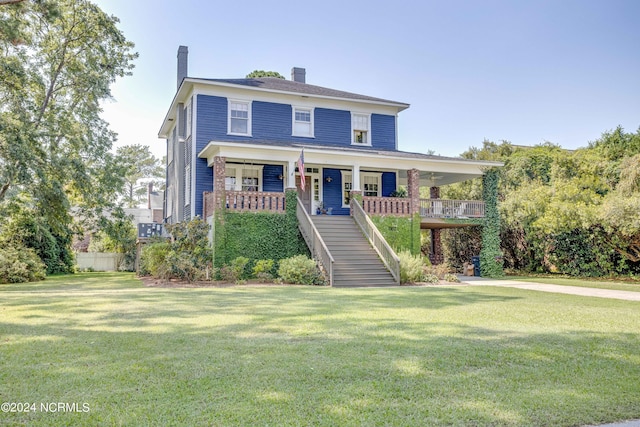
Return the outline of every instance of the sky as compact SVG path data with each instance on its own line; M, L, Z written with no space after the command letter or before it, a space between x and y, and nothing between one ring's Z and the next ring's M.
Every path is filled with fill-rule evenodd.
M505 140L518 145L534 145L548 141L568 149L583 147L620 125L629 133L640 128L640 1L636 0L367 0L279 1L151 0L94 0L105 12L121 19L120 28L139 54L132 76L121 78L112 86L113 99L104 104L103 117L119 135L117 145L148 144L157 158L165 155L166 142L156 137L176 90L176 53L181 44L189 47L189 76L205 78L242 78L254 70L277 71L290 80L292 66L306 68L306 83L410 104L410 108L398 114L398 149L456 157L471 147L481 147L484 139L496 142Z

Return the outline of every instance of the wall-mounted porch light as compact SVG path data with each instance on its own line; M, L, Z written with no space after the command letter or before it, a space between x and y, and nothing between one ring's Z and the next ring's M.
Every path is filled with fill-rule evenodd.
M327 183L328 183L332 182L332 178L329 176L325 179Z

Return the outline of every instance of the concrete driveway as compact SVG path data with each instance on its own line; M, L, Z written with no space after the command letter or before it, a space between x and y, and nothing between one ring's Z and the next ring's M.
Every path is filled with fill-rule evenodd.
M538 291L567 294L594 297L618 299L632 301L640 301L640 292L602 289L559 285L508 280L498 280L472 276L458 276L461 282L471 285L480 286L491 286L510 287Z

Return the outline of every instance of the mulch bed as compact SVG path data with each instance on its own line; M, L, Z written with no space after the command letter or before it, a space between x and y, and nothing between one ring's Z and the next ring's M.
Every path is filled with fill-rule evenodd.
M172 279L168 281L154 278L149 276L138 277L146 287L167 288L217 288L240 287L258 287L281 286L305 286L307 285L286 284L282 283L264 282L253 280L249 280L245 283L239 284L230 283L223 281L203 281L189 282ZM467 284L441 281L438 283L420 283L404 284L400 286L417 287L449 286L456 285L458 286Z

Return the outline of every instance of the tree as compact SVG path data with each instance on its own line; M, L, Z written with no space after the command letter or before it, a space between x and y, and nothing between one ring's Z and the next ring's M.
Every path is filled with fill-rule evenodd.
M110 97L109 86L116 78L130 74L136 54L132 52L133 44L127 40L117 27L118 19L105 13L87 0L33 0L3 6L0 10L0 47L4 53L0 61L0 180L0 202L6 199L12 188L28 191L39 201L46 195L58 200L45 206L47 210L63 208L70 193L75 191L82 201L95 202L96 186L87 186L96 171L102 168L115 137L99 114L101 110L100 101ZM114 187L114 181L104 183Z
M275 71L274 71L255 70L247 75L246 74L246 78L255 78L268 77L272 77L281 79L285 79L286 78L279 73Z
M65 254L70 246L72 231L71 203L83 209L96 209L113 201L111 197L121 185L121 176L113 162L115 158L109 151L116 136L100 116L102 101L110 97L109 85L117 78L130 74L136 54L132 45L117 28L118 19L105 13L87 0L26 0L0 7L0 48L4 54L0 57L0 204L22 203L22 212L27 212L54 237L60 254L46 261L49 272L66 268L69 262ZM40 244L36 239L26 243L31 248Z
M124 184L121 190L122 202L126 207L134 208L144 201L147 195L148 184L161 185L164 183L164 175L165 171L160 160L153 156L148 146L140 145L136 145L121 146L117 150L116 154L118 161L123 169Z
M120 254L116 261L116 269L120 270L125 264L133 267L136 254L136 247L137 233L132 221L133 216L126 214L122 208L118 207L111 214L110 218L102 218L100 221L100 231L95 234L89 247L89 251L102 252L111 252Z

